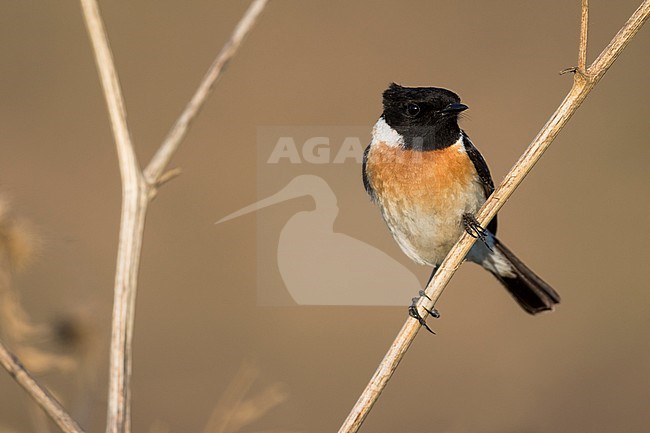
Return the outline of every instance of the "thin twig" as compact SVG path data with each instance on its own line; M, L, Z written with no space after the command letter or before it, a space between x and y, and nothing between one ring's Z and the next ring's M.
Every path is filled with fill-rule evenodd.
M650 15L650 0L645 0L605 49L587 70L585 74L575 74L573 86L566 97L495 191L488 199L476 216L480 224L484 226L492 219L509 198L567 122L625 47L643 25ZM420 328L418 321L412 318L408 318L365 389L340 429L338 433L350 433L358 430L394 372ZM460 265L476 239L464 233L446 257L426 289L426 297L421 297L418 303L418 310L422 318L426 316L440 296L453 275Z
M90 36L101 81L104 91L114 135L120 160L120 170L127 169L136 177L139 171L137 161L126 121L126 111L117 73L105 30L96 0L81 0L86 26Z
M150 184L154 184L168 164L172 156L185 136L191 122L200 110L217 80L219 79L228 63L236 53L244 38L250 31L269 0L254 0L234 30L229 41L225 44L208 70L195 93L157 151L144 172L145 177Z
M583 74L586 72L587 50L588 24L588 19L589 9L588 0L582 0L581 15L580 37L579 46L578 67L578 71Z
M84 433L81 428L67 413L60 403L44 388L37 383L16 357L6 347L0 340L0 363L9 373L25 390L58 426L64 433Z

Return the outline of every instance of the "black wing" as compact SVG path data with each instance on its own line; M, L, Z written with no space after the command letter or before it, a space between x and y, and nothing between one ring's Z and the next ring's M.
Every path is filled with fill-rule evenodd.
M364 187L366 191L369 195L372 201L375 202L376 200L376 196L374 191L370 183L369 178L367 174L367 162L368 154L370 149L370 145L368 145L365 150L363 155L362 174Z
M470 139L462 130L463 142L466 151L470 159L474 165L485 192L486 199L494 192L495 188L489 169L486 162L478 150L473 144ZM489 224L487 228L492 234L496 234L497 226L497 217L495 216Z

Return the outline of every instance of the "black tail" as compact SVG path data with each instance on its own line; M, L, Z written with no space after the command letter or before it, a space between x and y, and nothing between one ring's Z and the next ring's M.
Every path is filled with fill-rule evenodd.
M513 276L504 276L492 271L493 275L500 281L524 310L531 314L536 314L543 311L549 310L553 310L554 305L560 303L560 297L557 292L539 277L513 254L507 247L501 243L498 239L494 238L495 243L494 247L497 253L500 253L511 265Z

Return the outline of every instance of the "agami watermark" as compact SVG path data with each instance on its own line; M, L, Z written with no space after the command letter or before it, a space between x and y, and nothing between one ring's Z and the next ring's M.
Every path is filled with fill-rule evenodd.
M347 191L336 191L329 185L341 175L341 170L354 170L358 175L358 182L345 187L363 189L361 178L361 166L368 135L371 128L367 126L331 127L259 127L258 132L257 201L219 219L218 224L238 224L237 218L252 212L257 212L257 302L263 305L387 305L405 306L421 286L416 276L397 260L380 249L355 237L354 233L342 233L334 231L334 224L339 212L337 197ZM298 197L309 197L314 201L311 209L298 208L289 202ZM364 212L368 202L359 203L359 212Z

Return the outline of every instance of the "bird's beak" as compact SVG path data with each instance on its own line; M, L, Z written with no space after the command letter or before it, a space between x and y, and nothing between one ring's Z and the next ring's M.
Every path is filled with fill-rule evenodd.
M442 111L442 113L447 114L457 114L468 109L469 107L464 104L460 103L452 103L445 107Z

